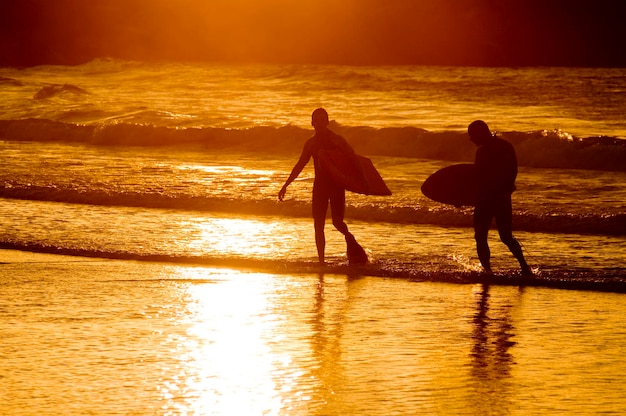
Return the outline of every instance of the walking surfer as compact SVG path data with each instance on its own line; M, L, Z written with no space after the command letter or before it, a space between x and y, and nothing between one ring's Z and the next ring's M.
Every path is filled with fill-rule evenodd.
M283 201L287 188L298 176L313 157L315 176L312 194L312 213L314 221L315 238L319 262L324 265L325 253L325 221L329 203L331 208L333 226L344 235L347 245L347 251L348 259L351 264L358 263L366 263L368 260L365 252L350 232L344 221L345 207L345 190L343 186L335 182L322 168L318 158L320 150L337 150L354 157L355 152L343 137L335 133L328 128L329 122L328 114L324 108L318 108L312 114L312 125L315 130L315 134L305 142L302 152L290 175L279 192L278 197L279 201Z
M506 245L514 256L519 261L523 275L533 274L524 257L520 244L512 235L512 208L511 195L515 189L515 182L517 174L517 160L515 150L510 143L493 135L485 122L481 120L476 120L469 125L468 132L470 139L477 147L474 164L476 168L478 184L478 197L473 218L477 253L482 266L486 272L491 272L490 257L490 251L488 243L488 233L492 220L495 219L501 241Z

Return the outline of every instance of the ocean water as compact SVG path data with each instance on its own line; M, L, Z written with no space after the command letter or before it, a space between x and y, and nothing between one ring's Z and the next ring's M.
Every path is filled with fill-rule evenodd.
M2 396L9 414L375 414L470 414L623 413L624 294L626 290L626 73L625 69L388 67L152 64L101 59L78 67L0 68L0 150L4 160L0 175L0 248L67 255L70 261L10 262L0 265L0 334L2 338L0 375L9 392ZM444 165L472 161L475 149L465 134L466 125L479 117L517 148L520 169L514 198L514 230L537 277L522 280L515 260L491 232L494 277L480 274L475 252L470 209L450 207L426 199L419 190L424 179ZM375 164L394 194L388 198L347 194L347 224L373 260L365 267L347 267L343 238L327 224L327 268L318 268L309 204L314 170L310 165L288 189L286 202L277 202L277 194L311 132L310 112L321 105L331 113L332 127ZM50 356L33 359L40 350L50 350Z

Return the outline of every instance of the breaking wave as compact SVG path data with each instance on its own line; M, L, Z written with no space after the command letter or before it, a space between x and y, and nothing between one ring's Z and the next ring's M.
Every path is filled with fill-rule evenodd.
M141 146L145 147L164 146L198 148L216 150L231 149L243 152L261 152L282 154L300 152L303 141L311 135L310 130L290 125L279 127L262 126L240 129L206 127L202 128L178 128L115 121L98 125L76 124L35 118L18 120L0 120L0 139L7 141L63 142L105 146ZM504 132L499 135L515 145L520 166L543 168L565 168L616 171L626 171L626 140L605 136L577 138L556 129L528 132ZM472 160L475 149L464 133L455 131L433 132L413 127L391 127L387 128L349 127L334 124L332 128L347 138L359 153L366 155L395 156L467 162Z
M76 95L89 94L87 91L77 86L70 84L65 84L59 85L53 84L55 85L49 85L41 88L33 97L36 100L48 99L56 96L65 95Z

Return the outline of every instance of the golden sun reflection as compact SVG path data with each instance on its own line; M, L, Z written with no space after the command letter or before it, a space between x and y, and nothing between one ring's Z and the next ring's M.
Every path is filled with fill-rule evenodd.
M215 252L225 256L241 256L250 257L261 256L266 257L277 250L272 238L266 238L279 232L280 224L273 222L242 218L212 218L205 221L189 224L195 228L192 239L188 244L192 249L202 252Z
M181 165L176 168L182 171L193 171L209 175L210 179L206 182L213 182L215 177L221 177L243 182L247 181L268 180L275 176L278 172L271 170L252 169L248 167L235 166L231 165L206 165L194 164L192 165Z
M280 285L271 275L238 272L224 269L186 268L176 278L186 282L197 281L201 283L184 285L186 310L180 324L186 329L179 336L177 344L180 368L178 377L171 381L163 393L164 398L184 414L217 414L224 415L281 414L297 400L302 401L307 399L297 395L297 387L304 372L294 368L293 360L288 351L281 350L280 328L285 318L282 314L276 313L273 296Z

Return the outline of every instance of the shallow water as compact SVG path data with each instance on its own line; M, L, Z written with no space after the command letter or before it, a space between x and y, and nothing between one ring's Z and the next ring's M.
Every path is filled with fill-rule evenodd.
M313 174L312 162L289 188L286 204L278 204L276 196L297 158L297 154L281 155L267 153L223 152L199 149L183 151L169 148L157 149L130 147L107 147L21 142L0 142L0 150L5 156L5 164L0 176L0 195L14 198L107 205L167 208L238 213L308 216ZM535 231L580 232L600 234L625 234L626 172L612 172L570 169L544 169L521 167L513 200L518 228ZM470 212L433 202L421 193L420 186L431 173L454 162L449 161L377 156L372 159L392 191L392 197L377 197L349 194L347 200L349 205L348 216L365 221L376 221L471 226Z
M59 253L79 251L88 256L110 255L117 258L158 257L165 261L218 262L229 260L230 264L243 266L250 260L273 267L290 268L301 262L314 263L317 258L311 220L307 218L290 218L271 216L237 215L175 210L93 206L89 205L0 199L0 224L3 230L3 241L11 246L53 248ZM411 270L460 272L479 269L474 246L473 231L469 228L349 221L350 229L369 253L371 261L384 267L399 263ZM523 245L527 259L536 270L569 272L577 270L587 270L599 276L611 269L622 275L626 250L625 238L620 236L515 232ZM494 270L511 273L519 267L494 230L490 235ZM334 263L345 262L345 241L328 223L326 231L327 245L326 249L327 261Z
M497 287L422 282L362 276L297 274L277 275L201 267L26 255L0 267L4 277L0 285L0 345L3 413L8 414L118 414L157 415L178 414L252 415L427 414L618 414L626 412L623 390L624 358L624 295L535 288Z

